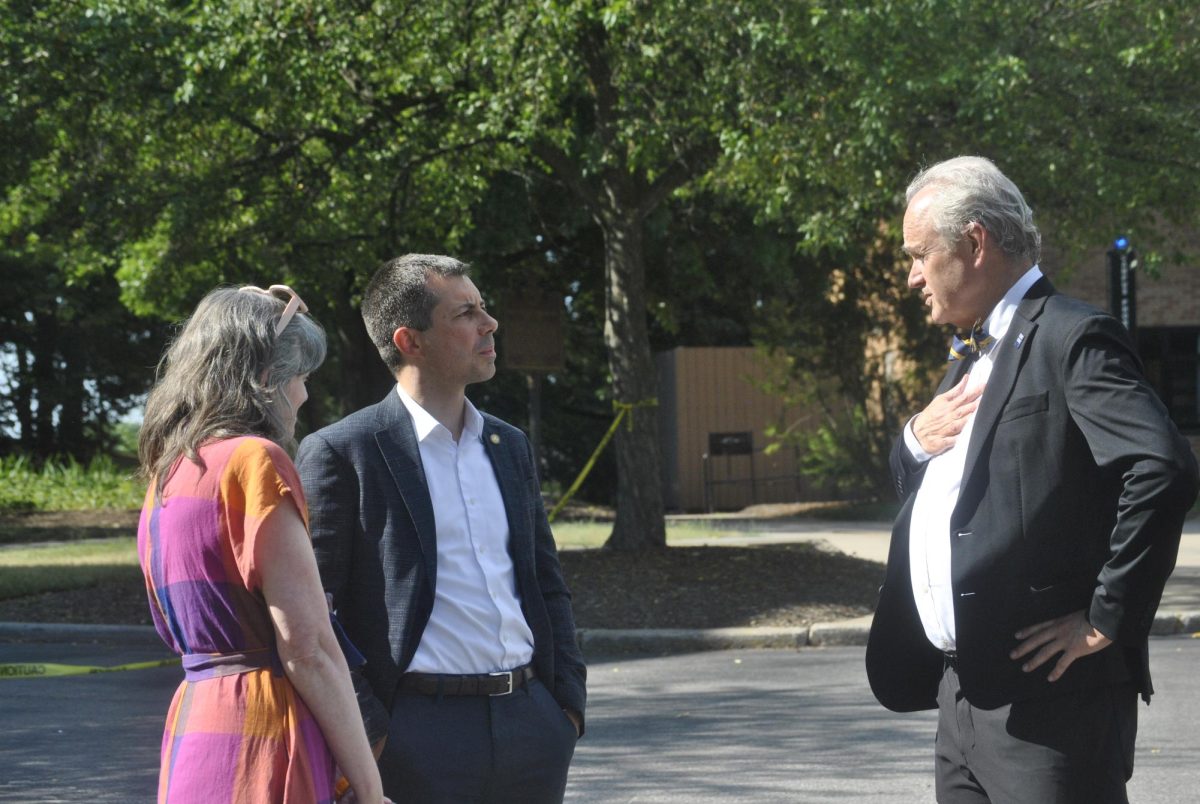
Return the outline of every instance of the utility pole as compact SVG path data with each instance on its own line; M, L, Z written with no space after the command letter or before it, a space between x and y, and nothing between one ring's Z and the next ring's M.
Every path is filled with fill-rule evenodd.
M1136 336L1136 270L1139 263L1137 255L1126 236L1118 236L1113 242L1112 247L1107 251L1108 269L1109 304L1111 313L1120 320L1132 336Z

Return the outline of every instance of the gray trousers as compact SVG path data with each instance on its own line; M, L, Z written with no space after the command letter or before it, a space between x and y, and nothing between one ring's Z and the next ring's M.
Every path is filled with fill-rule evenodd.
M963 697L954 667L946 666L938 692L939 716L935 747L936 801L952 804L1127 804L1126 783L1132 774L1137 721L1137 693L1132 684L1107 686L1047 699L1020 701L990 711L974 707Z

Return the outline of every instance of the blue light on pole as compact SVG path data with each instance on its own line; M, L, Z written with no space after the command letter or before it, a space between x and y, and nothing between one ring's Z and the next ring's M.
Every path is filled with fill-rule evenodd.
M1109 271L1109 292L1110 310L1114 316L1118 318L1130 333L1134 333L1136 329L1136 278L1135 273L1138 266L1138 257L1127 236L1118 234L1107 254Z

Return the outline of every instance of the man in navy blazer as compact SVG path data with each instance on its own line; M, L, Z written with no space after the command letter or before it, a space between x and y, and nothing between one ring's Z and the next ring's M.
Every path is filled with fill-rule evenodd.
M529 442L520 430L479 411L465 398L465 386L494 376L496 320L490 316L464 264L448 257L409 254L384 264L372 279L361 306L367 330L398 383L383 400L305 438L296 458L309 507L313 543L324 582L349 638L367 659L357 683L364 724L379 756L386 794L404 802L561 802L575 741L583 732L586 670L576 640L570 599L543 506Z
M905 502L894 527L885 577L865 656L870 684L879 701L896 712L938 708L934 783L939 802L1126 802L1126 782L1132 772L1138 695L1150 699L1147 637L1167 578L1174 567L1183 520L1197 494L1197 462L1144 377L1131 337L1117 321L1103 312L1056 293L1038 267L1040 236L1020 190L987 159L964 156L931 166L909 184L903 248L913 262L907 284L921 293L935 322L959 328L948 371L932 402L908 423L890 458L897 490Z

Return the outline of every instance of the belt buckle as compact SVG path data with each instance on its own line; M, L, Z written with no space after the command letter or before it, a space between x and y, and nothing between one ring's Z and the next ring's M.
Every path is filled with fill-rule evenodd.
M513 671L489 672L489 677L507 677L507 689L500 692L489 693L489 697L496 697L510 694L513 692L514 686Z

